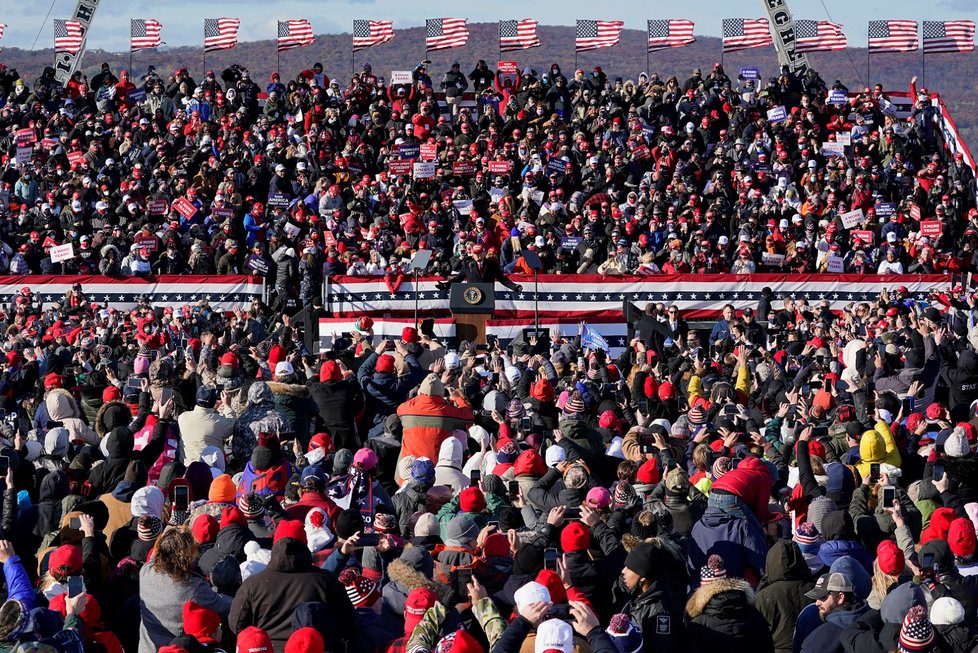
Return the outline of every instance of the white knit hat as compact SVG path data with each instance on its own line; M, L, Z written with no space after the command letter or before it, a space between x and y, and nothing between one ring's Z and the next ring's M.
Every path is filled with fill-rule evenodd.
M952 625L962 623L965 618L965 612L961 603L957 600L951 597L941 597L934 602L930 609L929 619L934 626L946 625Z

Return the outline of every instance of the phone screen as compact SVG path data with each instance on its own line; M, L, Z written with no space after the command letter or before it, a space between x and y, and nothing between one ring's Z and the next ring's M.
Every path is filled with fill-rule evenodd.
M466 595L468 591L468 586L472 579L472 570L467 568L462 568L455 571L455 587L456 593L462 596Z
M473 470L470 474L470 486L478 486L481 476L481 472L478 470Z
M76 597L84 593L85 593L85 586L83 577L79 575L69 576L67 580L68 594L70 598Z
M881 500L884 507L891 507L896 498L896 489L893 487L885 487L882 491L882 498Z
M357 546L362 547L368 547L377 546L380 542L380 536L376 533L361 533L357 540Z
M173 390L170 388L162 388L161 391L161 401L160 399L161 404L165 404L171 400L173 396Z
M521 420L521 424L520 429L525 433L529 432L532 428L532 420L530 416L524 416Z
M179 485L174 488L174 509L178 511L187 511L189 508L189 487L184 485Z
M871 468L870 481L875 482L879 480L880 476L880 464L876 463L871 464Z
M519 492L519 485L518 481L513 480L508 482L508 491L509 495L514 497L518 496Z
M552 570L556 572L557 568L558 552L556 548L547 548L544 553L544 569Z
M142 386L142 380L137 377L129 377L126 382L126 387L131 388L136 390L140 390Z
M935 463L933 467L933 481L939 481L943 479L945 472L943 463Z

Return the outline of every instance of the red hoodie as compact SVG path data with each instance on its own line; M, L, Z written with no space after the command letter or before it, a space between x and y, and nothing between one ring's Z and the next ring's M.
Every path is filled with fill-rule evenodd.
M762 524L767 523L771 518L768 508L771 497L771 492L773 485L773 479L767 465L759 459L752 456L745 459L738 464L737 468L723 475L713 483L711 490L723 490L739 497L754 513Z

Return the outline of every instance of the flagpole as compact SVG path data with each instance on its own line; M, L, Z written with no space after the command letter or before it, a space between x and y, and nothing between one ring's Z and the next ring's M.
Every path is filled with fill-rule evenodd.
M202 58L202 66L201 76L204 77L207 69L206 64L206 20L205 18L204 38L204 42Z
M926 88L926 61L925 48L924 43L921 42L921 50L922 72L921 77L922 83L922 87ZM923 26L923 21L921 21L921 29ZM915 102L915 97L910 99Z
M351 41L351 78L355 71L355 54L356 50L352 40ZM356 38L356 29L355 25L356 21L354 20L353 40Z

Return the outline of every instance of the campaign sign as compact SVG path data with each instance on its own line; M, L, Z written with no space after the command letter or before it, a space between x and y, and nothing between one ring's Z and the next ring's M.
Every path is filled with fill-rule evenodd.
M323 231L323 242L326 247L334 247L337 245L337 241L334 235L331 231Z
M882 202L874 204L877 217L882 220L888 220L889 218L897 213L897 207L896 203L890 202Z
M416 179L427 179L434 178L436 173L437 167L435 162L415 162L413 165L413 174Z
M452 201L454 208L462 215L470 215L473 207L473 203L471 199L465 199L463 200L456 200Z
M417 159L420 155L421 149L421 145L417 144L402 144L396 147L399 158L406 159Z
M868 244L873 244L875 241L875 233L871 230L854 230L850 232L853 238L854 239L858 238Z
M25 147L17 147L16 152L16 161L17 165L25 165L30 163L32 155L33 148L29 146Z
M760 69L757 67L741 67L739 77L744 80L761 80Z
M391 85L406 84L410 84L413 82L412 71L391 71L390 83Z
M267 201L267 206L270 208L275 208L279 207L286 208L290 205L290 201L287 195L283 193L269 193Z
M488 161L488 170L490 174L509 174L511 167L511 161Z
M213 219L218 222L223 222L226 220L232 219L234 216L234 210L228 207L219 207L213 209L211 214Z
M778 267L783 266L785 259L785 255L774 253L762 252L762 263L769 266Z
M555 173L561 175L567 174L567 170L568 162L559 158L551 158L547 164L547 169L548 173Z
M171 208L184 218L189 219L195 215L197 211L197 207L185 197L178 198L172 203Z
M73 244L69 242L65 244L56 246L50 249L51 262L55 263L71 259L75 256L73 248Z
M834 156L845 156L845 146L837 142L824 142L822 148L823 155L827 157Z
M421 144L418 151L420 158L424 161L435 161L437 158L437 144L429 144ZM402 148L402 157L407 158L414 158L404 153Z
M850 132L836 132L834 141L845 146L849 146L852 145L852 136Z
M920 220L921 216L921 211L919 206L915 204L910 204L910 216L916 220Z
M631 154L633 160L644 160L650 158L651 154L648 147L644 145L641 145L632 150Z
M413 160L409 159L396 159L388 162L388 168L391 175L408 175L412 173Z
M164 215L167 213L169 205L167 199L156 199L158 200L153 200L147 203L147 214L152 215Z
M826 271L830 273L840 274L844 272L844 262L842 257L830 254L826 259Z
M140 234L134 238L134 242L140 246L140 248L146 249L152 251L157 251L159 240L153 236L147 236Z
M283 226L284 230L289 239L294 239L298 236L301 231L300 227L292 223L288 222Z
M583 238L576 236L562 236L561 239L561 248L567 250L575 250L580 243Z
M269 265L267 261L258 255L252 254L246 263L246 267L250 269L257 274L265 277L269 271Z
M79 151L75 151L67 153L67 157L72 168L83 165L85 160L84 153Z
M787 116L787 109L782 105L780 105L767 110L767 122L779 122L785 120Z
M475 174L475 163L471 161L455 161L453 165L453 171L455 175L464 176L470 176Z
M943 226L939 220L925 220L920 222L920 235L932 238L938 238L942 234Z
M128 94L127 98L130 103L140 103L146 100L147 95L145 89L134 89Z
M861 208L856 209L840 215L840 219L843 225L846 229L850 229L862 223L864 219L864 215Z
M827 104L837 104L839 105L846 104L850 101L846 92L842 90L831 90L828 95Z
M517 61L499 61L497 65L497 70L502 74L518 74L518 66Z
M29 128L25 128L16 131L15 136L16 143L18 147L25 147L36 142L37 138L35 131Z

